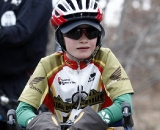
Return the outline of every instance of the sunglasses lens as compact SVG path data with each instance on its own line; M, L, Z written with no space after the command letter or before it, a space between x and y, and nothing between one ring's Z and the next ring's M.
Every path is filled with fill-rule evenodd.
M72 39L77 40L81 37L82 34L80 29L74 29L64 34L64 36L65 36Z
M92 27L88 28L84 28L86 29L81 28L77 28L73 29L70 31L64 34L62 34L66 37L76 40L77 40L82 36L83 32L87 38L90 39L90 40L95 38L98 37L99 32L96 28Z
M98 38L99 31L95 28L91 27L93 28L90 28L86 29L87 35L86 37L91 40L92 39L96 38L97 36Z

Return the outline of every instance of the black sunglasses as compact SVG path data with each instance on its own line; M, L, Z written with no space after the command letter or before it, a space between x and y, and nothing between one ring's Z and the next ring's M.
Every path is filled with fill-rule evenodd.
M96 38L97 38L100 33L101 32L97 29L93 27L88 27L90 28L75 28L68 32L63 34L65 38L66 37L76 40L80 39L80 38L83 34L84 33L86 37L90 40Z

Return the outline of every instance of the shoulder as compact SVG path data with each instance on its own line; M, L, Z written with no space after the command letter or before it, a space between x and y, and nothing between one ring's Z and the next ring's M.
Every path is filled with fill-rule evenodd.
M46 73L48 73L53 70L55 71L63 67L64 66L63 53L61 52L54 52L56 53L47 56L41 59L39 65L40 63L41 68L42 66L43 68L44 69Z
M63 52L56 52L43 58L41 60L42 63L49 63L50 64L58 62L63 62Z
M98 50L97 55L99 55L101 57L105 56L105 57L112 53L111 49L107 48L105 48L101 47L99 51Z
M42 58L40 62L41 62L41 65L42 63L44 67L48 66L49 67L50 65L51 68L55 68L54 67L62 65L64 63L63 60L63 53L61 52L56 52L54 53L43 58Z
M96 60L100 60L105 62L108 57L110 54L111 53L113 52L108 48L100 48L100 49L97 53L95 57Z
M101 51L110 51L112 49L108 48L101 47L100 50Z

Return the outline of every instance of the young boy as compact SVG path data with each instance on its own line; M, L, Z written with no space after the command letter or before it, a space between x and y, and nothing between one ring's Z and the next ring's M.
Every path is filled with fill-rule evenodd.
M132 98L133 90L129 79L123 68L109 48L101 48L102 43L101 42L105 33L103 28L100 23L103 15L101 9L95 0L60 0L55 7L53 11L51 21L54 28L57 42L61 47L62 52L57 52L42 59L39 63L35 71L28 82L19 99L20 103L16 111L18 122L21 126L27 127L27 130L40 129L46 130L51 129L60 129L59 122L63 122L74 121L74 124L69 128L70 130L83 129L102 129L106 130L109 125L117 121L122 119L121 104L124 102L128 102L132 105ZM36 115L35 112L43 102L53 114L47 118L47 114Z

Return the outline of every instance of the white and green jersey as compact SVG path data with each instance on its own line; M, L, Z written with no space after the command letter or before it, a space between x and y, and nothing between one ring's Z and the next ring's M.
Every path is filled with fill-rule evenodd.
M78 63L74 61L70 61L67 57L65 53L57 52L53 54L42 59L39 63L35 71L26 85L26 86L19 99L19 100L27 103L33 106L38 109L42 103L46 104L46 105L50 110L53 113L58 117L61 122L68 120L73 120L80 112L83 108L89 105L97 112L102 109L112 104L113 99L123 94L130 93L134 93L129 79L127 75L119 62L110 49L106 48L101 48L96 55L88 65L83 62Z

